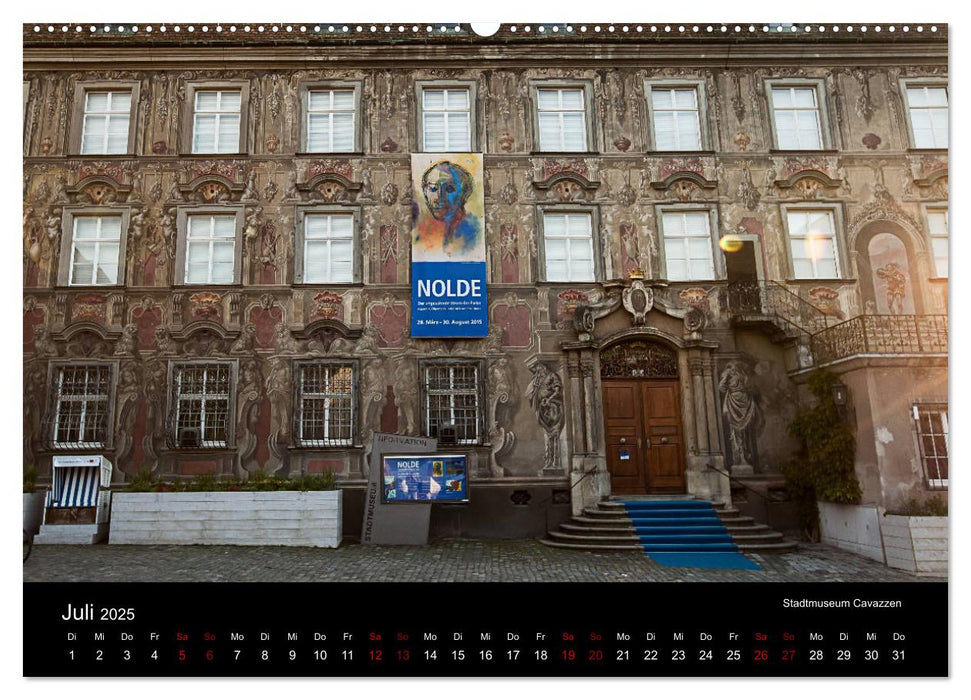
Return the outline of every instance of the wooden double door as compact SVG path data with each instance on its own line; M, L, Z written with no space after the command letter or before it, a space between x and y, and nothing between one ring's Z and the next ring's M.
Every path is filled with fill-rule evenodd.
M611 476L611 490L613 494L680 493L685 492L684 453L679 385L677 379L602 379L607 459L607 466Z

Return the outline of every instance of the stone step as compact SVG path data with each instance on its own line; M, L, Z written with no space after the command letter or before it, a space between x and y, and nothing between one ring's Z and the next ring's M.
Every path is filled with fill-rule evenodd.
M594 532L634 532L634 528L629 520L625 518L609 519L597 519L578 516L567 522L560 525L562 529L579 532L583 531ZM753 535L766 533L771 531L765 524L735 525L728 525L722 524L729 534L748 534Z
M559 539L540 539L541 543L547 546L578 551L599 552L644 552L641 543L605 543L581 542ZM763 554L782 554L797 551L798 547L797 543L788 541L783 542L736 544L740 553Z
M588 544L581 544L545 539L540 539L541 543L547 546L580 551L621 551L642 552L643 548L638 544L602 544L598 545Z
M738 543L739 551L743 553L751 553L780 554L794 552L798 550L798 543L791 541L784 540L777 543L758 543L748 544Z

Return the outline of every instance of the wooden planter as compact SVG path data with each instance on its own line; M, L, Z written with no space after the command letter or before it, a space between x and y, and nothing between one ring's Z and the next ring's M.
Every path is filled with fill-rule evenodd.
M109 540L109 544L171 544L338 547L342 537L342 491L214 492L173 492L143 493L117 492L113 493Z
M947 516L918 516L884 515L880 522L886 556L886 562L889 566L925 575L946 576L948 571L949 533Z

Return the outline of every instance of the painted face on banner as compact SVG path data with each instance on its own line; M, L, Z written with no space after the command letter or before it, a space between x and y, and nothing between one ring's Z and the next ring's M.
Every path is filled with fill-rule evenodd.
M463 210L466 202L471 194L473 184L471 174L461 167L457 165L446 161L435 165L425 172L422 179L422 190L430 212L435 219L441 221L451 221Z

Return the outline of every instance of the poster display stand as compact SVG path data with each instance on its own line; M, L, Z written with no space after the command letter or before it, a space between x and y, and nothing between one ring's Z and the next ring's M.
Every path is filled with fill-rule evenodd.
M437 439L374 432L373 445L369 463L369 476L365 499L364 516L361 539L361 544L404 545L427 545L431 508L431 503L396 504L392 503L382 503L381 461L384 454L434 453L437 449Z

